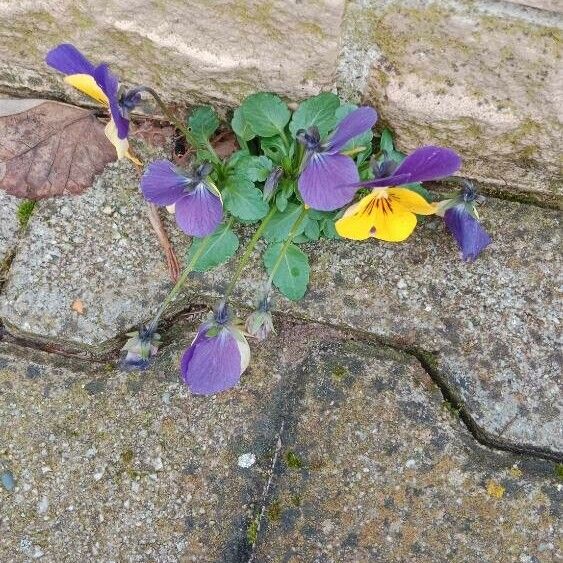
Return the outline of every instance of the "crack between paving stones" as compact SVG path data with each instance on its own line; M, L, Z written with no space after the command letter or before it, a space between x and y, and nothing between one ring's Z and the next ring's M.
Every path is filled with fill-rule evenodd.
M299 316L294 314L276 313L275 316L290 321L325 326L351 335L359 340L385 346L415 358L438 388L444 398L454 409L465 426L476 441L487 448L508 452L519 455L543 459L563 464L563 452L531 444L514 442L501 437L503 431L496 435L482 428L473 417L456 387L452 385L432 363L433 354L415 346L402 345L391 339L349 327ZM115 362L125 336L112 339L117 344L102 356L95 357L86 350L65 349L65 345L42 340L14 335L3 325L0 318L0 342L12 343L18 346L35 349L54 354L73 358L83 361L102 363ZM177 309L163 321L164 326L161 332L162 337L180 321L190 316L194 316L209 309L207 305L200 303L193 303L186 307ZM238 308L246 309L245 304L237 303Z

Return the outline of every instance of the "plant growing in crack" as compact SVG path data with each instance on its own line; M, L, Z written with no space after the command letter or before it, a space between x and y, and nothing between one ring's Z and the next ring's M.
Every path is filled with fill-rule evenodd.
M447 229L454 235L465 260L473 260L491 241L479 223L475 205L481 201L470 184L463 184L462 189L441 202L422 186L422 182L447 178L461 168L461 158L451 149L425 145L407 156L395 149L390 131L384 130L375 151L372 130L377 120L376 110L342 102L334 93L326 92L303 101L294 112L274 93L258 93L248 96L234 112L230 125L240 148L227 158L221 158L210 143L221 122L211 106L196 107L183 122L171 113L155 91L145 86L122 92L105 64L94 67L72 45L61 45L48 54L47 62L67 75L67 81L109 107L111 118L106 131L121 156L132 158L127 141L129 114L144 93L150 94L193 150L195 156L186 170L164 159L147 164L140 180L141 193L151 205L173 207L178 227L192 238L184 269L152 320L130 336L125 348L124 368L145 369L158 350L159 339L157 328L162 315L175 300L193 272L205 272L230 260L239 250L238 230L233 227L257 225L242 251L226 288L216 307L200 327L192 343L183 354L180 364L181 378L194 394L210 394L230 389L238 383L251 358L247 337L264 340L274 329L271 311L275 288L288 299L298 301L306 295L310 272L306 242L344 238L359 241L373 238L389 242L403 242L413 233L420 215L443 215ZM267 244L262 256L266 276L256 297L256 309L244 322L235 316L231 301L232 293L261 239Z

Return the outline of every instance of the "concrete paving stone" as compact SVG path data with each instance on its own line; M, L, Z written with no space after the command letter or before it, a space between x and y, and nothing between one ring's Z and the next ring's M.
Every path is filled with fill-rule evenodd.
M254 562L305 562L462 562L466 563L551 562L561 559L560 528L561 487L550 463L526 461L511 455L494 453L477 446L460 422L444 408L440 394L416 361L400 353L364 343L312 337L306 358L292 375L301 388L300 399L291 407L297 421L287 427L281 465L262 523Z
M78 363L56 356L0 345L0 472L11 471L17 488L10 492L0 485L0 560L4 562L43 561L160 561L244 561L248 546L246 531L267 478L278 429L276 407L281 390L284 361L292 362L292 358L278 359L274 340L268 347L255 350L252 367L246 372L243 382L233 392L211 397L192 396L178 378L178 358L195 333L193 324L179 324L165 336L166 346L153 368L143 373L125 373L103 363ZM238 457L251 453L255 462L242 468Z
M455 244L438 217L427 218L406 243L327 241L308 245L312 269L309 292L299 304L277 298L277 311L367 332L405 348L416 347L426 352L427 361L456 389L481 427L508 440L561 450L563 443L561 419L561 275L560 212L491 198L480 212L494 242L472 265L461 261ZM122 163L110 166L89 192L81 196L42 203L33 217L12 267L0 304L0 316L13 332L81 346L100 353L115 343L112 339L144 320L148 320L171 285L158 246L147 222L130 165ZM185 303L209 302L225 288L233 263L206 275L195 276L185 296ZM249 268L234 295L240 301L251 306L264 276L262 267ZM183 255L187 239L173 230L179 256ZM70 308L75 299L82 299L85 309L82 316Z
M401 149L409 151L423 144L435 144L453 148L463 156L462 175L486 183L500 193L526 192L541 200L561 200L563 181L558 148L563 131L562 96L563 72L559 62L562 55L563 18L561 13L529 8L510 2L479 0L473 2L420 0L354 0L347 3L337 84L342 95L370 102L379 110L382 121L393 129ZM554 9L551 2L522 2L544 7Z
M13 251L17 242L17 238L20 228L19 221L17 215L17 211L20 200L0 190L0 271L2 263Z

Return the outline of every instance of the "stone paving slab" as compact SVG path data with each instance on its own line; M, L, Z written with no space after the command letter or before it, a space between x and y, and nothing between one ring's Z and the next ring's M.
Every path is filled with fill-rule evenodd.
M416 347L426 352L427 361L458 390L474 418L486 429L507 439L562 450L563 442L561 419L561 232L559 211L489 198L481 214L494 242L473 265L460 261L456 245L436 216L427 220L406 243L327 241L310 245L312 271L309 294L297 305L281 298L277 302L278 311L371 333L404 348ZM12 268L0 304L0 316L13 331L104 351L116 336L151 316L170 285L163 258L146 219L132 170L126 162L110 166L90 191L81 196L43 202L35 212ZM232 264L208 275L195 277L184 302L208 301L225 287ZM260 279L245 278L234 296L251 306ZM175 231L173 237L181 257L187 239ZM85 309L82 316L71 309L74 299L82 299Z
M279 475L272 490L262 525L255 562L302 562L462 562L466 563L553 562L563 557L558 537L562 494L550 462L522 462L513 456L493 453L477 446L460 422L444 408L440 394L416 361L402 354L363 343L323 338L310 340L308 355L294 375L302 389L301 398L292 407L298 421L289 425Z
M0 392L4 408L0 410L0 472L11 470L17 485L10 492L0 485L0 560L5 561L215 561L243 562L251 558L250 540L258 539L254 561L519 561L556 561L558 489L551 463L525 460L478 447L463 425L443 407L442 396L415 359L392 349L351 340L349 335L314 324L293 324L283 321L276 336L265 345L252 344L253 362L240 385L228 393L206 398L192 396L178 383L177 362L180 352L193 336L195 324L181 322L165 333L162 353L149 371L139 375L119 372L110 365L78 362L0 344ZM259 530L252 525L262 508L263 493L283 420L283 446ZM257 463L246 469L239 466L241 454L254 454Z
M141 374L128 374L102 364L69 364L58 357L0 346L0 472L10 470L15 477L16 489L10 493L0 485L0 561L7 562L29 561L36 558L49 562L72 561L244 561L247 548L246 529L267 478L278 429L274 415L281 384L281 362L272 361L272 350L255 352L252 368L247 371L243 382L234 392L206 398L192 396L179 381L177 366L180 353L194 336L194 325L175 327L174 343L167 347L152 370ZM248 468L239 467L238 458L244 454L253 454L257 461Z
M17 215L17 211L20 200L0 190L0 271L2 263L11 253L15 247L20 226Z

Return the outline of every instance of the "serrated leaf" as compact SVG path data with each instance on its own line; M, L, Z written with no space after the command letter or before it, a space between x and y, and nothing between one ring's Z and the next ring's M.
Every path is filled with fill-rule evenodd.
M219 118L214 110L211 106L202 106L194 109L188 118L188 126L196 141L200 144L206 144L210 138L218 128L220 124Z
M385 153L390 154L394 151L394 147L393 138L390 130L386 128L381 134L380 141L380 150Z
M325 92L306 100L299 105L298 109L294 113L289 128L294 138L300 129L306 129L314 125L318 127L322 139L325 138L334 127L337 121L335 113L340 104L340 99L334 94L329 92Z
M263 153L275 163L280 164L286 155L286 148L282 139L280 136L273 136L275 137L264 138L260 139L260 143L261 147Z
M264 182L268 176L273 167L273 162L267 157L263 155L257 156L246 154L237 158L232 170L235 175L243 176L254 182Z
M255 187L253 182L243 176L232 175L228 177L225 187L222 193L223 200L225 208L234 216L244 221L255 221L264 217L268 211L268 205L263 200L261 191Z
M262 92L248 96L242 103L241 108L244 119L254 133L262 137L271 137L279 134L283 131L289 120L290 114L286 104L276 95Z
M245 141L249 141L255 137L255 134L243 115L242 109L239 106L234 112L233 117L231 121L231 125L232 129L237 136L241 139Z
M304 226L304 233L307 238L311 241L315 241L319 239L320 235L320 229L317 220L307 216Z
M283 295L292 300L298 300L302 298L306 292L310 273L310 269L307 255L294 244L290 243L283 252L284 243L275 243L268 246L263 256L264 263L267 271L271 274L279 258L281 259L273 277L273 283L280 290Z
M225 262L235 254L239 246L239 242L238 238L232 230L223 224L219 226L215 232L207 237L201 238L194 238L186 257L188 264L192 259L202 244L206 244L207 246L201 255L197 259L193 268L194 271L203 272L213 268Z
M324 236L329 239L339 239L341 238L338 234L335 227L335 223L333 218L328 218L323 220L321 229Z
M288 236L295 222L301 214L302 206L292 203L288 203L283 211L279 211L275 213L268 223L263 234L265 240L269 242L280 242L285 240ZM304 228L304 222L302 222L296 234L300 234Z

